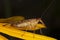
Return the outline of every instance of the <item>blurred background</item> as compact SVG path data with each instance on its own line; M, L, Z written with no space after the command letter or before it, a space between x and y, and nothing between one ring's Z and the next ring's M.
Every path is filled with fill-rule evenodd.
M42 29L44 35L50 36L56 38L60 38L58 37L60 33L59 34L60 30L59 32L60 28L60 24L59 26L60 22L59 15L59 8L60 6L57 5L59 5L59 0L58 1L54 0L0 0L0 18L7 18L13 16L23 16L27 18L32 18L41 17L45 24L46 24L47 28L48 29ZM1 34L12 40L17 40L17 38L11 37L2 33L0 33ZM39 35L39 30L35 33L38 33ZM58 3L58 4L56 3L57 1Z

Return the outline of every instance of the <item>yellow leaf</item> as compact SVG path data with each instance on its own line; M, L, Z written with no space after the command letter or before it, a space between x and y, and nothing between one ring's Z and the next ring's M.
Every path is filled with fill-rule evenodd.
M40 35L28 32L20 30L17 29L10 26L11 25L2 26L6 23L0 23L0 32L4 33L11 36L19 38L26 40L57 40L57 39L50 37L42 35Z
M8 40L8 39L1 35L0 36L0 40Z
M24 17L22 16L15 16L8 18L4 18L0 19L0 22L14 22L22 20L24 20Z

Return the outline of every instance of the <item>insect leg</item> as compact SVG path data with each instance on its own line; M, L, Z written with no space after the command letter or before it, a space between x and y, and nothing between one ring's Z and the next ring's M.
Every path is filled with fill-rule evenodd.
M42 29L40 29L40 34L43 34Z
M43 25L45 25L43 21L42 20L41 18L40 21Z

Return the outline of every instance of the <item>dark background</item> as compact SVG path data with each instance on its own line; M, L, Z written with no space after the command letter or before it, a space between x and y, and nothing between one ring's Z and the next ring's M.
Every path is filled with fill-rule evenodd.
M47 27L47 29L42 29L44 35L50 36L55 38L59 38L59 35L60 33L59 33L60 31L59 31L60 30L60 25L59 24L60 24L60 16L59 13L60 13L59 8L60 8L60 6L59 6L59 0L57 1L56 0L0 0L0 18L7 18L12 16L23 16L27 18L35 18L35 17L41 17L45 24L46 24ZM15 40L15 38L11 37L10 36L8 37L7 35L0 33L1 34L12 40ZM37 32L39 34L39 30ZM58 2L58 5L57 2ZM47 9L48 8L48 9ZM47 10L46 9L47 9Z

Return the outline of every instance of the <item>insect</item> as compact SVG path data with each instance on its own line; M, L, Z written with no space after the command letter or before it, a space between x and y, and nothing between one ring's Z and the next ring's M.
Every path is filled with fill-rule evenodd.
M33 30L37 28L36 25L37 24L40 22L44 25L43 21L39 18L32 18L34 19L29 19L16 22L12 22L11 25L12 26L17 28L21 30Z
M4 26L10 24L12 26L10 27L16 28L20 30L35 30L40 28L35 26L39 23L39 22L44 25L45 25L41 19L42 18L34 18L30 19L18 20L17 19L17 22L15 17L12 17L16 20L12 21L9 21L13 18L9 19L10 20L6 19L5 21L2 21L2 23L7 23L5 24L4 25Z

